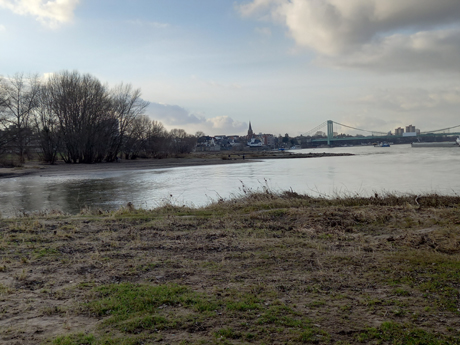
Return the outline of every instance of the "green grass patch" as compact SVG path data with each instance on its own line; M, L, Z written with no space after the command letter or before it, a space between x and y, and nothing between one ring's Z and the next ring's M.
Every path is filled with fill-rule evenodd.
M60 255L60 253L57 249L53 248L41 248L43 249L38 249L34 251L35 257L37 259L45 257L50 257L50 256L54 257Z
M64 336L59 337L55 339L52 343L52 344L57 345L73 345L84 344L91 345L96 344L96 340L94 336L91 334L88 335L81 333L80 334Z
M240 332L235 331L233 328L225 328L218 330L215 334L217 338L237 339L243 338L242 337L242 333Z
M139 345L144 344L144 337L142 336L130 338L122 337L115 337L109 336L97 337L92 334L86 334L81 333L77 334L58 337L52 341L51 345Z
M460 261L457 256L451 256L446 254L434 253L424 253L425 255L418 253L406 252L408 253L401 254L395 258L400 264L397 271L398 277L392 279L389 283L403 283L417 289L424 294L424 297L434 301L439 308L453 312L458 313L458 302L459 294L458 283L460 280ZM400 288L396 288L394 293L400 296L408 296L409 292Z
M254 294L248 293L241 293L226 299L226 308L229 310L242 312L258 310L262 308L262 300Z
M292 327L299 328L303 328L311 324L311 320L304 318L300 318L301 314L295 311L289 307L284 305L275 305L269 307L260 317L258 320L258 324L272 324L277 326Z
M131 333L140 330L148 329L153 330L172 328L176 328L186 324L186 318L176 315L174 316L167 312L172 308L185 308L192 312L211 312L221 307L215 300L191 291L186 287L172 284L153 286L124 283L99 287L95 289L97 297L86 305L90 312L100 317L107 317L102 324L112 326L120 331Z
M370 328L365 331L360 333L357 338L358 341L364 343L376 343L374 342L397 345L447 345L460 344L460 340L457 338L432 333L419 329L408 326L402 325L392 322L385 322L378 328Z

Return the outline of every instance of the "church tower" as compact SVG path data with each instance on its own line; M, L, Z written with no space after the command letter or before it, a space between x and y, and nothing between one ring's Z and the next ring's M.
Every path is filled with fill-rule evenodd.
M254 137L254 134L252 129L251 122L249 122L248 136L248 140L249 140Z

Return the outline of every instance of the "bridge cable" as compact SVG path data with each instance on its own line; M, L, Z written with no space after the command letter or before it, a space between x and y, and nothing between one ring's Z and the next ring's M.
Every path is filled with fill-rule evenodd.
M458 126L454 126L446 128L430 131L421 132L420 134L425 134L439 132L452 129L455 128L456 128L460 127L460 125L456 125Z
M326 121L321 124L317 126L309 131L304 133L306 135L304 136L308 136L312 133L315 132L324 127L327 125L327 121Z
M346 125L333 121L333 123L344 127L357 130L366 132L375 133L386 134L384 135L388 134L386 132L374 131L362 129L357 128Z

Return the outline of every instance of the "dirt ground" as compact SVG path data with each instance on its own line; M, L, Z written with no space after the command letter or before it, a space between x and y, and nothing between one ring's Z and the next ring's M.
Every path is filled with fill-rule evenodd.
M460 344L460 199L451 197L397 197L342 200L314 199L292 193L277 195L268 192L196 209L168 206L152 211L135 210L130 206L113 213L101 214L89 212L74 216L50 215L25 218L0 220L0 344L246 344L291 344L304 343L327 344ZM182 286L185 292L170 295L166 300L147 298L145 306L141 303L146 297L140 292L123 307L114 304L129 299L116 289L127 288L130 293L144 289L175 289Z
M178 158L150 159L120 160L119 162L90 164L66 164L60 161L53 165L45 164L35 161L29 161L22 167L8 168L0 167L0 178L10 178L28 175L65 175L87 173L102 171L146 170L205 165L245 163L252 162L262 159L316 158L348 155L352 154L311 153L305 154L285 152L264 151L260 152L240 152L236 153L229 151L224 152L212 153L205 152L201 153L195 153Z

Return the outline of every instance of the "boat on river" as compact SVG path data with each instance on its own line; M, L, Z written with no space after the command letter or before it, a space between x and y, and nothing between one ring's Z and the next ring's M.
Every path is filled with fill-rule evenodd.
M411 146L414 147L422 148L425 147L459 147L460 143L460 139L457 139L457 141L447 142L415 142L411 143Z
M381 142L376 145L373 146L375 147L390 147L390 144L386 142Z

